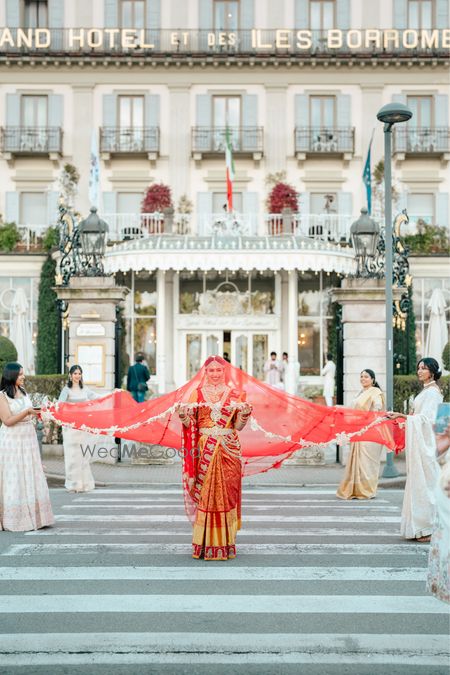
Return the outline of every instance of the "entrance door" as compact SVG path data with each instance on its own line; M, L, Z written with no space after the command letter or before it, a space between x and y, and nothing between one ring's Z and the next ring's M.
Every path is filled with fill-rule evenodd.
M253 331L232 331L232 341L231 360L233 365L240 368L257 379L264 380L264 364L268 357L269 344L270 334Z

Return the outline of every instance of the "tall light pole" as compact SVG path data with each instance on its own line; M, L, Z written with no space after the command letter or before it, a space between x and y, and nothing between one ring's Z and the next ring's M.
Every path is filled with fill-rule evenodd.
M394 124L408 121L412 117L412 113L406 105L399 103L391 103L382 107L377 114L377 119L384 124L384 171L385 203L385 270L386 288L385 292L386 332L386 407L390 412L393 408L393 324L392 320L393 294L392 288L393 278L392 213L392 183L391 166L392 128ZM386 459L386 463L383 473L383 477L395 477L399 474L393 462L393 452L389 452Z

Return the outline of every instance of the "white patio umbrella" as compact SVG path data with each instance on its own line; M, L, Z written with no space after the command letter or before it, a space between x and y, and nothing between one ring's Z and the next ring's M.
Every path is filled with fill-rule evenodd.
M429 324L426 338L424 355L436 359L441 366L442 364L442 352L449 339L445 313L446 309L446 304L443 292L440 288L435 288L432 293L430 300L427 307L430 311Z
M18 356L18 361L23 367L25 374L34 374L35 370L34 365L34 351L28 317L28 310L29 306L25 292L22 288L18 288L15 292L11 305L13 315L10 339L14 344L16 348Z

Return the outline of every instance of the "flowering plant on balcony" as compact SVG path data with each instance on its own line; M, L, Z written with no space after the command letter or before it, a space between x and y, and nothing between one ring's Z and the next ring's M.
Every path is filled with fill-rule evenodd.
M268 197L267 204L268 212L273 214L278 213L282 213L283 209L291 209L294 213L298 212L298 196L294 187L284 182L277 182L270 192Z
M164 212L165 209L172 209L173 207L171 189L167 186L161 183L157 183L148 187L144 195L141 207L141 213L147 213Z

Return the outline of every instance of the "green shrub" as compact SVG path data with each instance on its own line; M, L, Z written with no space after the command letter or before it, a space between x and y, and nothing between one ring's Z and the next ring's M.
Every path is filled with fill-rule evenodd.
M0 226L0 251L5 252L10 252L14 250L21 237L16 225L13 221L12 223L5 223Z
M51 399L57 399L62 389L67 382L67 375L61 374L48 374L42 375L26 376L25 387L29 394L33 394L38 393L47 396Z
M18 354L13 342L4 336L0 336L0 376L6 364L10 362L16 362Z
M49 256L42 267L41 272L39 288L38 305L38 328L36 358L36 367L37 373L42 374L54 373L58 371L59 367L58 360L58 343L59 321L56 292L53 289L55 282L56 262Z
M409 412L409 400L412 395L413 399L423 389L416 375L401 375L399 376L394 376L394 411L399 412ZM450 376L444 376L439 381L439 385L443 394L445 401L450 401ZM406 401L406 411L404 407L404 401Z
M450 342L448 342L445 347L442 354L442 364L444 369L448 371L450 371Z
M417 233L404 236L404 243L409 249L411 254L448 253L449 247L448 227L442 226L431 225L419 220L417 224Z
M45 232L42 239L42 245L45 251L49 252L53 249L58 246L59 242L59 231L57 227L49 227Z

